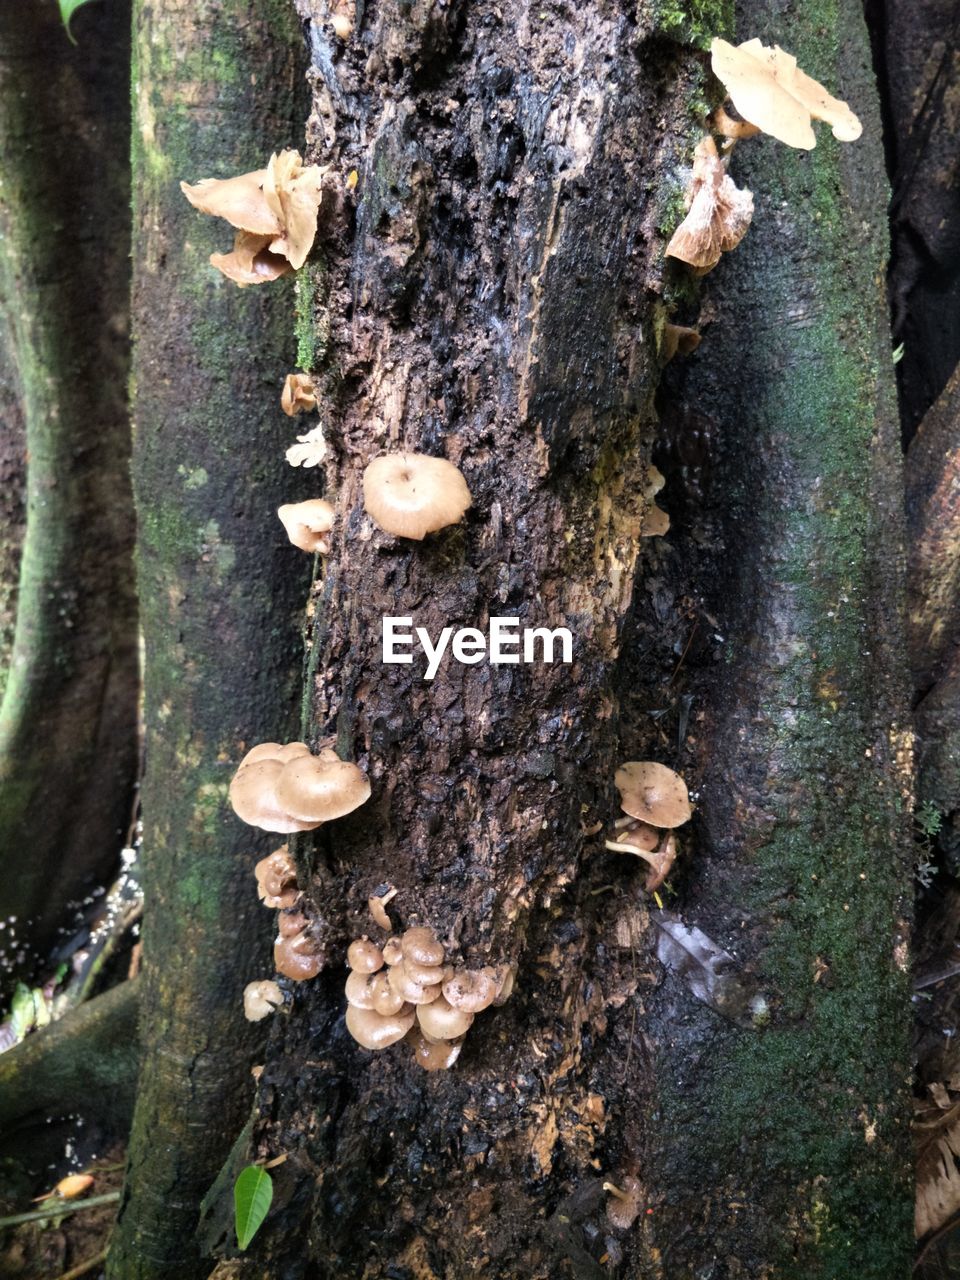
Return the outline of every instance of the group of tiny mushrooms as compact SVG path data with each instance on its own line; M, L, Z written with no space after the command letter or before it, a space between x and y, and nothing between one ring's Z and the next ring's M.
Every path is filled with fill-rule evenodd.
M801 71L792 55L754 39L735 46L716 38L711 45L712 69L725 87L735 116L722 105L710 119L711 130L695 148L692 176L685 194L687 213L664 251L703 275L740 242L753 217L753 193L737 188L726 170L735 141L763 132L799 149L817 145L810 118L828 122L839 141L854 141L862 127L850 108ZM411 1044L414 1060L429 1071L451 1067L476 1014L509 998L515 968L503 965L473 969L452 965L434 929L420 925L395 936L382 899L370 898L371 915L388 937L381 945L363 935L347 948L346 1027L365 1049L380 1050L404 1038ZM336 185L328 168L305 166L296 150L273 155L265 169L231 178L180 184L185 195L198 210L226 219L237 231L232 252L211 255L211 263L240 287L265 283L302 267L313 245L325 180ZM269 832L287 834L308 830L351 813L370 797L370 782L362 770L326 746L315 755L304 743L263 743L244 756L230 786L230 803L242 821ZM388 534L417 541L460 521L473 501L464 476L450 460L416 453L391 453L373 458L363 473L363 505L368 516ZM615 774L624 816L616 822L605 847L640 857L650 865L644 889L655 894L678 855L675 832L692 814L686 783L676 772L657 762L627 762ZM296 982L316 977L322 964L298 886L294 863L285 844L255 866L260 900L280 913L274 955L277 972ZM305 552L328 555L337 511L325 498L283 505L277 510L291 543ZM258 1021L283 1003L283 992L274 980L250 983L243 994L246 1017ZM620 1188L605 1183L614 1198L609 1212L618 1226L628 1227L638 1214L642 1199L639 1181L628 1175ZM290 416L317 408L316 390L309 373L288 375L280 404ZM644 495L643 535L661 535L669 529L669 517L652 502L664 478L650 466ZM692 352L701 341L698 330L668 323L658 338L661 360ZM292 465L318 466L325 454L322 426L302 435L286 455ZM349 40L353 24L335 17L330 22L338 39Z

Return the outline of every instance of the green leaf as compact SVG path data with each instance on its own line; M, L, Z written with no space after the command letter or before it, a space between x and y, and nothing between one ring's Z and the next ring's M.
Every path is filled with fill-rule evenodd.
M901 343L898 347L893 350L892 355L893 363L896 364L902 360L905 350L905 344Z
M246 1166L239 1175L234 1186L235 1222L238 1245L241 1251L246 1249L266 1217L272 1201L273 1191L272 1179L265 1169L258 1166Z
M70 30L70 22L75 11L85 4L90 0L58 0L62 21L69 37L74 44L76 42Z

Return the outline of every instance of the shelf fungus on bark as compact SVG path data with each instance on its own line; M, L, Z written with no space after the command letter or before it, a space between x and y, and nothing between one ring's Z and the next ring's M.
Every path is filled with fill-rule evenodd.
M834 135L839 141L853 142L861 136L862 124L847 103L831 96L822 85L799 68L796 59L778 46L768 47L756 38L734 46L717 37L711 43L711 63L714 73L723 84L735 108L746 122L792 147L810 150L817 145L811 121L816 118L830 124Z
M363 478L364 509L381 529L396 536L421 540L427 535L459 522L472 503L472 497L460 469L446 459L415 453L402 453L379 456L367 466Z
M291 544L304 551L324 555L329 554L330 546L327 536L332 529L335 517L334 507L325 499L311 499L298 503L280 505L277 514L286 531Z
M723 252L729 252L737 246L749 227L753 213L753 195L749 190L739 189L727 173L725 161L719 156L713 137L707 136L702 139L695 150L692 179L686 193L687 215L672 236L664 253L688 264L699 274L704 274L717 265Z
M230 785L229 798L234 811L241 820L264 830L286 834L314 829L323 823L347 815L365 802L371 796L368 777L355 764L341 760L331 749L325 749L314 757L304 743L287 744L267 743L253 748L243 759Z
M313 411L317 406L317 398L315 385L312 376L307 373L291 373L286 376L281 396L281 407L284 413L292 417L304 412Z
M204 179L193 185L181 182L181 190L192 205L203 213L223 218L237 229L233 252L211 255L210 263L240 286L265 283L303 265L312 247L317 228L317 216L322 197L323 180L328 169L317 166L304 166L299 151L285 150L271 156L266 168L226 179Z
M301 894L297 886L296 867L287 847L285 844L255 865L255 872L258 888L258 895L263 905L269 908L288 908L294 906L300 898Z
M249 983L244 989L243 996L244 1016L249 1021L259 1021L267 1017L283 1004L283 994L278 984L272 980L261 980Z
M415 1061L427 1071L452 1067L477 1012L491 1004L505 1002L513 988L514 967L507 965L476 970L456 969L446 962L445 950L433 929L413 926L400 937L390 937L381 949L364 937L353 941L348 948L347 961L351 969L345 988L348 1003L346 1028L364 1048L381 1048L404 1037L400 1034L386 1033L382 1044L378 1019L387 1020L397 1032L403 1019L411 1019L407 1029Z

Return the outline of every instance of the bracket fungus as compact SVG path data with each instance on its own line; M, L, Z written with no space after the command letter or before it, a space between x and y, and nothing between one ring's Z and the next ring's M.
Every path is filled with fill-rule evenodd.
M305 552L316 552L322 555L329 555L330 545L326 536L333 527L335 512L333 506L325 499L312 499L297 503L280 505L277 514L286 531L291 544Z
M386 454L373 460L365 470L363 478L363 496L366 513L387 533L417 540L458 522L472 503L472 497L460 469L446 459L415 453Z
M301 413L314 410L317 406L317 398L315 385L310 373L290 373L286 376L281 396L281 407L284 413L292 417Z
M719 156L713 137L707 136L702 139L695 150L692 179L684 197L689 212L673 234L665 251L666 256L677 258L691 266L700 274L704 274L717 265L723 252L729 252L737 246L749 227L753 214L753 195L749 190L739 189L728 175L725 161Z
M265 743L253 748L243 759L230 785L229 798L234 811L241 820L264 830L286 834L314 829L322 823L347 815L365 802L370 796L370 784L366 774L353 763L343 761L329 748L315 757L304 743L289 744Z
M264 283L303 265L313 245L326 167L304 166L299 151L284 150L272 155L266 168L226 179L204 179L193 185L181 182L181 190L193 206L203 213L223 218L237 230L233 252L211 255L210 263L241 286Z
M711 65L743 120L792 147L809 150L817 145L811 121L816 118L830 124L834 136L840 141L853 142L861 136L862 124L847 103L831 96L821 84L800 69L796 59L778 46L766 46L757 38L734 46L717 37L711 43Z
M260 1021L274 1012L276 1008L283 1004L283 994L278 984L273 979L250 982L244 989L243 996L244 1016L249 1021Z

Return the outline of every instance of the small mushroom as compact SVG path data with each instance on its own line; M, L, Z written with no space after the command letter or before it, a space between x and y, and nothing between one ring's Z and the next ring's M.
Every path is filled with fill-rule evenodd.
M230 784L229 799L234 811L241 820L264 830L284 834L311 829L320 823L295 819L278 801L275 789L285 766L310 755L308 747L302 743L281 744L266 743L253 747L242 760Z
M432 1040L450 1040L465 1034L474 1021L475 1014L453 1007L442 995L431 1003L417 1006L416 1015L422 1031L426 1037Z
M611 1196L607 1203L607 1216L612 1225L618 1229L625 1230L631 1227L642 1210L644 1202L644 1188L636 1177L628 1175L620 1179L622 1187L606 1180L603 1184L603 1189Z
M654 503L645 509L642 519L640 533L641 537L662 536L668 532L670 527L670 516Z
M405 960L388 969L388 981L395 992L402 996L405 1001L415 1005L427 1004L437 999L441 993L441 985L439 981L435 984L425 985L413 979L407 971Z
M280 505L277 514L286 531L290 542L303 551L325 555L329 554L330 545L326 536L333 527L335 515L334 507L325 499L312 499L298 503Z
M309 946L309 937L302 933L289 938L277 937L274 947L274 963L278 972L295 981L307 980L316 976L322 967L322 961L317 949L303 949Z
M250 982L244 989L243 1000L245 1018L250 1021L259 1021L273 1013L275 1009L283 1004L283 994L278 984L273 979Z
M692 179L686 193L688 212L668 243L665 254L685 262L702 274L716 266L723 252L729 252L737 246L749 227L753 213L753 196L750 191L738 189L727 173L725 162L719 157L713 137L706 136L698 145L695 151Z
M356 764L338 759L333 753L326 753L325 757L301 756L291 761L284 767L275 784L276 801L290 817L313 826L347 815L368 800L372 791L368 778Z
M264 184L267 175L264 169L225 179L204 179L193 185L181 182L179 187L190 203L202 213L222 218L238 229L272 239L282 232L279 219L264 195Z
M370 987L372 1006L375 1011L383 1015L392 1015L398 1013L406 1003L402 995L395 991L389 981L389 973L381 971L371 976Z
M214 253L209 259L211 265L240 287L268 283L291 272L292 268L286 258L271 251L269 246L273 237L256 235L243 231L236 231L233 251L227 254Z
M376 975L367 973L352 971L347 978L345 986L345 992L348 1003L359 1008L370 1009L374 1008L374 998L373 980Z
M458 522L473 502L463 475L455 465L445 459L414 453L385 455L374 459L366 468L363 478L364 507L373 520L388 533L416 540Z
M495 1007L500 1007L508 1001L513 993L515 985L517 970L516 964L503 964L493 967L492 971L497 987L497 994L493 1003Z
M424 965L435 966L441 965L445 957L444 949L434 930L426 927L411 927L405 931L400 940L403 956Z
M301 896L296 883L296 866L285 844L255 865L255 872L258 888L258 896L267 908L286 908L294 906Z
M664 363L669 363L676 355L685 356L692 354L699 347L701 340L701 335L697 330L689 327L666 323L664 327L660 347L660 353Z
M676 860L678 846L675 834L671 831L661 840L662 833L644 823L631 821L630 825L615 833L615 839L605 841L605 847L609 850L631 854L645 860L650 868L644 887L646 892L653 893L662 885Z
M351 1035L362 1047L372 1050L381 1050L401 1040L409 1031L414 1024L415 1012L411 1006L404 1006L397 1014L383 1015L372 1009L362 1009L348 1003L345 1019L347 1029Z
M453 1066L460 1054L463 1042L462 1038L454 1041L441 1040L432 1041L414 1029L409 1033L408 1040L412 1047L415 1062L427 1071L446 1070Z
M343 14L333 14L330 20L332 28L336 36L340 39L346 41L349 37L353 29L353 24L349 17Z
M365 938L354 940L349 946L347 952L347 964L352 970L366 974L374 973L383 967L384 959L382 951L372 942Z
M309 919L301 911L295 910L279 911L277 918L278 933L281 938L291 938L302 933L309 926Z
M810 118L822 120L830 124L834 135L840 141L854 141L862 135L862 125L847 103L832 97L822 85L800 69L796 59L778 46L765 47L759 39L752 39L735 46L717 37L711 43L711 63L714 73L724 85L736 109L745 121L792 147L809 150L817 145Z
M292 417L301 413L314 410L317 406L316 388L311 374L302 373L291 373L286 376L281 395L281 407L284 413Z
M613 838L605 841L605 847L610 850L629 853L648 852L655 850L660 842L661 831L647 823L630 817L616 821Z
M388 966L394 966L400 963L404 957L400 937L392 937L387 940L382 949L384 960Z
M452 1007L462 1012L477 1013L490 1006L498 995L498 985L494 970L486 968L481 970L458 970L442 984L442 994Z
M675 828L688 821L692 813L687 787L682 777L664 765L654 762L627 762L616 771L615 784L620 793L622 809L631 816L659 828Z

